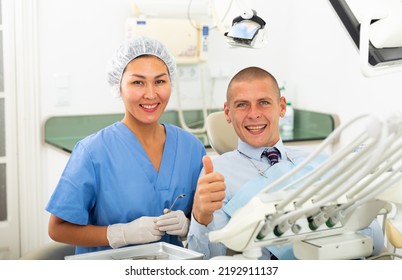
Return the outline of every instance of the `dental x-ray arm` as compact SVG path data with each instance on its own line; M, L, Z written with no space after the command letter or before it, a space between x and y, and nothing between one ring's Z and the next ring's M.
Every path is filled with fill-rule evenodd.
M351 258L365 256L371 253L372 245L367 238L362 240L360 236L350 234L368 226L384 206L385 202L376 198L382 192L397 185L402 179L401 167L394 168L401 163L402 129L402 114L398 113L386 119L368 115L357 118L335 130L316 150L311 156L293 170L265 188L247 204L236 211L227 225L220 230L211 232L209 236L211 242L221 242L233 250L245 253L260 247L317 239L323 242L331 242L332 238L342 237L338 242L342 242L345 237L348 243L357 240L354 244L366 243L367 246L360 247L351 255L338 255L333 258ZM361 134L337 152L325 162L298 180L302 186L292 189L294 182L284 187L279 192L269 192L281 184L301 170L349 127L361 120L369 121ZM356 152L357 147L360 151Z
M362 20L360 27L359 53L360 67L362 72L366 77L370 77L394 73L402 71L402 64L397 62L393 65L382 66L378 66L374 67L370 65L369 60L370 32L371 22L378 17L374 16L376 15L368 12Z

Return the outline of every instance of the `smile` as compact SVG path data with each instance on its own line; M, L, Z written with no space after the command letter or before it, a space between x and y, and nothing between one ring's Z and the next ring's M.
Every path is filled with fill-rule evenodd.
M258 126L245 126L246 129L250 131L258 131L266 128L267 125L260 125Z
M141 104L140 106L146 109L149 109L150 110L155 108L159 105L157 104L149 105Z

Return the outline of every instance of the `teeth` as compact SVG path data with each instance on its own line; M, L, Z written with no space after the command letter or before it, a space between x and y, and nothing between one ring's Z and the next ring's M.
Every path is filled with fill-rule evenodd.
M156 104L152 105L143 105L141 106L147 109L152 109L156 107L158 105Z
M252 130L259 130L264 128L265 126L266 125L263 125L259 126L247 126L247 129Z

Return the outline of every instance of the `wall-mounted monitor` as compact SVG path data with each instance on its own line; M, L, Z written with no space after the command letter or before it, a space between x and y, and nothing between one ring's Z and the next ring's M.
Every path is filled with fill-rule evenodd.
M333 7L358 49L359 49L360 39L360 30L361 24L349 5L347 0L329 0ZM402 47L392 47L378 48L374 47L372 43L369 41L368 52L368 63L372 66L386 66L391 65L402 64ZM361 5L369 5L370 1L362 0L363 4ZM371 23L375 23L374 19ZM399 3L402 5L402 2Z

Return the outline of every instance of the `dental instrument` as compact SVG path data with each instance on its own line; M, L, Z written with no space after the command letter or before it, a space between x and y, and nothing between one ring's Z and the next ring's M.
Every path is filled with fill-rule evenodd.
M165 214L170 213L172 210L177 200L186 196L185 194L181 194L177 196L173 202L170 207Z

